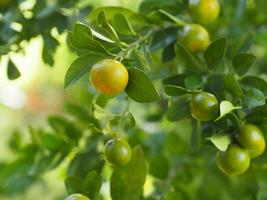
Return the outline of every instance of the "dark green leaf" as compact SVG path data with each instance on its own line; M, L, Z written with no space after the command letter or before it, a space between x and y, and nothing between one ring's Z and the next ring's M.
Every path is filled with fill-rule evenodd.
M139 200L143 190L143 184L144 186L147 171L146 162L142 148L138 146L133 149L133 153L131 161L125 166L121 167L115 168L112 175L110 184L111 192L111 196L113 200Z
M177 39L177 28L174 28L170 27L172 28L167 28L162 30L156 31L153 35L152 40L150 46L150 50L152 51L156 51L160 49L164 48L174 43Z
M118 44L120 44L120 40L114 28L109 23L107 19L104 11L102 11L98 14L97 18L97 22L99 26L99 29L103 31L108 37L109 38L114 41Z
M203 80L201 76L199 75L190 74L188 77L187 75L184 81L185 87L190 90L197 90L202 88L203 86Z
M118 33L125 35L136 35L136 34L133 28L130 23L124 15L120 14L115 14L117 15L114 15L113 19L113 23L112 23L114 28L115 28Z
M232 62L234 68L236 72L239 76L243 76L250 68L253 64L256 58L254 55L246 53L242 53L234 56Z
M170 166L168 159L163 155L157 155L155 158L154 157L150 163L150 174L151 174L155 177L161 179L165 179L168 175L169 170Z
M245 91L245 95L243 99L244 105L245 108L250 109L260 106L264 105L265 103L265 97L263 93L259 90L255 88L250 88Z
M83 192L83 180L77 177L73 176L70 176L66 178L65 183L66 190L67 190L69 194L80 193L82 194Z
M236 97L240 98L244 97L242 96L244 95L242 90L239 84L239 82L238 82L233 74L227 74L229 75L225 75L225 79L224 82L226 90Z
M165 11L160 9L159 11L158 11L163 18L175 23L175 24L180 25L185 25L185 21L184 23L183 21L179 19L175 16Z
M167 95L172 96L178 96L183 95L188 93L188 91L184 88L179 86L173 85L165 85L164 90Z
M192 147L196 150L198 150L200 148L201 142L201 125L200 121L193 119L192 120L192 130L191 141Z
M151 102L155 101L159 99L159 97L155 88L150 78L144 72L139 69L135 68L131 68L128 70L129 74L129 79L128 84L125 90L128 96L134 100L138 102Z
M173 44L175 43L171 44L163 49L162 54L162 61L164 62L168 62L174 59L175 57L175 44Z
M11 61L13 60L9 60L8 62L7 71L7 75L9 80L14 80L20 77L21 75L15 64Z
M58 45L59 45L59 42L53 37L49 35L50 36L44 36L43 39L44 44L43 47L42 53L42 57L45 63L51 66L55 65L54 64L54 54Z
M81 56L74 61L69 68L65 76L65 83L64 88L66 89L68 88L80 79L83 75L88 74L89 71L92 66L97 62L105 58L107 56L103 55L104 54L90 52L90 53Z
M241 79L241 84L243 84L243 85L259 89L259 91L260 89L262 93L263 92L266 97L267 95L267 82L263 79L259 77L255 76L245 76L245 77Z
M189 106L191 98L190 96L181 96L183 97L175 98L171 99L169 107L166 113L167 119L170 121L178 121L186 118L190 116L190 111Z
M99 175L98 175L96 171L92 171L88 173L84 181L83 189L84 193L87 196L92 200L96 200L98 198L100 187L101 189L102 181L102 177Z
M220 38L211 43L205 53L204 56L208 65L210 69L216 69L216 68L223 58L226 50L226 38Z
M198 69L200 68L200 64L198 62L190 52L181 44L180 43L176 43L176 57L178 61L186 66L187 68L192 69Z

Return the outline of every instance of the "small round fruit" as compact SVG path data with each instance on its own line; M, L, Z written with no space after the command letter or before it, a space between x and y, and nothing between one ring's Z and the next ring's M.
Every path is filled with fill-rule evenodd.
M118 61L117 61L113 59L105 59L95 64L92 68L90 73L91 81L96 90L101 93L109 96L113 96L118 94L122 92L126 88L128 81L128 72L125 66Z
M69 196L64 200L91 200L89 198L81 194L73 194Z
M10 7L12 3L12 0L0 0L0 10L6 9Z
M189 24L184 26L182 31L180 35L179 41L188 49L193 53L202 52L206 50L210 42L209 35L208 31L202 26L198 24Z
M132 151L130 145L125 141L121 139L111 139L113 140L109 140L105 145L104 150L104 154L105 158L110 164L115 165L123 165L127 164L130 160L132 155Z
M206 122L206 121L210 121L218 117L219 113L219 105L217 98L212 94L206 92L202 92L195 95L193 95L190 105L191 114L195 119Z
M246 124L240 128L240 130L237 136L237 139L239 143L243 148L247 149L251 157L252 158L256 157L260 155L265 151L266 143L262 132L259 128L254 125L250 124Z
M217 164L221 171L228 175L239 175L243 173L249 168L250 162L250 157L248 151L236 145L235 145L228 147L227 151L223 152L219 152L217 155Z
M218 0L190 0L189 5L189 10L191 17L192 15L193 20L199 23L203 24L207 24L212 22L216 20L220 12L220 6Z

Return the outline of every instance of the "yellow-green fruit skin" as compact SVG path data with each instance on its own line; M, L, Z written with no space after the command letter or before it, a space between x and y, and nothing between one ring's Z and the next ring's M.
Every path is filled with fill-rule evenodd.
M236 145L232 145L224 152L219 152L217 155L217 164L220 170L224 173L228 175L239 175L245 172L249 168L250 164L250 157L248 151Z
M105 145L104 150L104 154L106 161L112 165L124 165L128 163L131 159L132 155L132 150L129 144L125 141L121 139L111 139L113 140L109 140Z
M252 159L264 153L266 145L265 139L263 134L261 130L256 126L251 124L246 124L240 128L240 130L237 136L237 139L239 143L243 148L247 149Z
M220 11L220 6L218 0L190 0L189 5L189 10L191 17L192 15L193 20L201 24L207 24L213 22L218 18Z
M121 63L120 62L113 59L106 59L99 62L94 65L93 66L90 73L90 78L93 85L98 92L104 94L104 95L113 96L123 92L126 87L128 82L129 76L128 72L125 66Z
M205 92L201 92L203 93L199 93L192 96L192 99L190 105L191 116L200 121L204 121L205 122L210 121L218 117L219 113L219 104L217 98L212 94Z
M89 198L81 194L73 194L69 196L64 200L91 200Z
M202 52L206 50L210 42L209 34L207 30L202 26L198 24L188 24L184 26L179 38L179 40L190 52L195 53Z

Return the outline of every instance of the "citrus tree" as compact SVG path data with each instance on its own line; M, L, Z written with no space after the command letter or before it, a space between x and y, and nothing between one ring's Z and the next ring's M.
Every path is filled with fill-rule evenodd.
M88 7L78 7L71 1L59 1L49 6L38 2L31 9L33 17L29 19L22 15L9 21L1 20L1 26L12 31L8 34L1 35L2 42L1 49L2 55L14 51L22 51L21 42L41 34L44 40L43 60L53 66L53 53L58 44L51 34L51 29L55 28L62 34L68 29L66 40L70 49L77 53L77 58L70 66L65 76L65 90L69 89L86 81L90 97L87 104L71 103L66 102L66 114L62 116L51 116L47 119L50 130L29 128L32 141L26 144L21 143L21 135L14 133L9 145L18 155L16 161L0 164L0 192L6 195L22 192L33 183L41 179L42 174L60 165L73 155L67 166L67 175L65 179L66 193L63 197L69 200L103 199L124 200L136 200L140 199L153 200L177 200L181 199L198 200L266 199L267 175L265 145L267 114L266 97L267 93L266 70L266 27L267 17L264 12L267 5L263 0L254 1L180 0L145 0L140 4L138 12L121 7L103 7L92 9ZM20 75L11 60L8 66L8 75L12 80ZM6 11L6 3L1 19L6 19L10 13L23 12L16 6ZM23 26L21 32L15 32L9 25L15 21ZM102 191L103 186L108 185L108 195Z

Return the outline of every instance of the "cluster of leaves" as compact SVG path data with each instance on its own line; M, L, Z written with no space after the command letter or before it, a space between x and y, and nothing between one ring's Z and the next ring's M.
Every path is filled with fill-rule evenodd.
M68 193L81 193L95 200L104 198L100 190L102 183L109 181L112 200L134 200L138 199L155 200L160 199L169 200L190 199L219 199L223 200L240 199L266 199L266 179L264 175L266 171L266 158L259 159L247 174L237 179L230 179L220 173L214 164L216 150L212 143L220 150L225 150L231 141L230 137L235 133L241 123L247 122L256 124L266 133L267 108L265 103L267 88L267 83L256 70L249 70L255 63L255 56L248 52L252 44L249 33L235 40L234 35L242 30L242 26L234 27L227 33L227 38L213 27L208 27L212 38L216 38L204 53L193 55L179 42L179 32L185 22L192 23L187 15L187 1L177 0L147 0L140 4L139 13L120 7L109 7L99 8L91 12L87 18L75 24L73 30L68 32L67 43L79 56L71 65L65 77L65 89L69 88L85 75L89 73L90 69L96 62L106 58L114 58L120 60L129 70L129 81L125 93L117 97L114 104L114 98L106 98L93 92L94 100L87 105L91 109L71 105L67 106L71 120L60 117L52 117L47 120L53 133L40 130L31 131L32 142L25 146L21 145L19 137L16 133L11 141L11 148L18 152L18 159L11 163L0 164L0 193L11 194L24 190L34 181L39 180L41 174L57 166L72 152L76 152L68 167L68 176L64 182ZM133 148L133 159L126 166L113 168L111 178L101 153L103 144L112 137L125 137ZM214 94L220 101L220 115L214 122L201 124L191 117L189 107L191 96L201 91L207 91ZM237 3L229 0L224 2L220 25L239 22L245 9L244 1L238 1L238 10L234 20L226 18ZM153 179L153 191L144 197L143 192L146 177ZM136 112L131 113L131 107L135 111L143 109L146 113L142 117ZM258 18L250 19L251 23L260 24L267 18L260 18L262 22L255 23ZM154 104L138 104L152 102ZM131 99L138 102L137 106ZM249 14L254 9L250 7ZM115 106L109 106L111 101ZM138 122L138 127L135 122L135 117Z
M91 6L86 6L78 10L75 5L79 1L61 0L57 0L52 2L44 0L39 2L35 1L34 3L26 0L10 0L10 5L6 8L0 9L0 27L1 31L0 36L0 57L14 53L23 52L25 45L25 41L29 41L37 36L41 36L43 40L43 44L42 57L44 62L52 67L54 63L54 54L59 43L52 33L52 29L55 28L58 32L60 34L64 33L66 29L72 25L74 20L75 21L82 18L91 10ZM20 77L20 73L13 61L9 58L7 72L7 76L11 81Z

